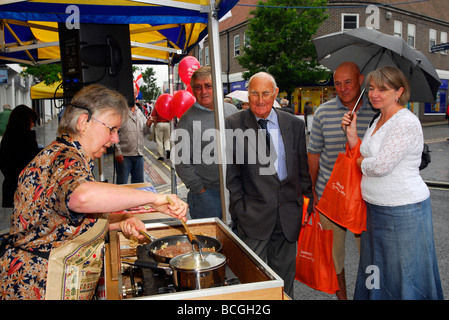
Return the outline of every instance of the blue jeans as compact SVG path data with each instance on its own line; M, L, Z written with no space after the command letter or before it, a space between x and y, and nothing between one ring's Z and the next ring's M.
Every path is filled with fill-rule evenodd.
M222 219L221 199L219 191L207 189L202 193L198 194L190 191L188 193L187 202L189 206L189 212L192 219L207 218L216 217Z
M394 207L378 206L367 203L367 231L362 233L361 238L360 260L354 297L356 299L388 300L393 299L403 300L428 299L443 299L443 295L435 251L432 218L431 202L429 198L419 203Z
M141 156L124 156L124 160L122 164L117 163L117 184L127 184L129 175L131 174L131 183L140 183L144 182L144 158Z

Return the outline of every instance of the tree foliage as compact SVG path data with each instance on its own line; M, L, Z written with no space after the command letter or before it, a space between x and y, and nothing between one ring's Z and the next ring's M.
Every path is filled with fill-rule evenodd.
M156 80L156 76L155 78L156 73L153 68L149 67L142 72L142 76L144 83L140 88L140 90L142 94L143 99L149 101L156 100L159 95L161 94L161 90L157 87Z
M20 74L25 77L30 76L37 78L40 82L44 81L47 86L51 85L62 80L61 73L62 73L61 64L57 63L52 64L32 65L27 65L21 64L20 66L25 68Z
M248 70L242 75L246 79L260 71L266 71L274 76L281 92L286 91L290 97L295 88L301 85L312 83L329 78L329 73L320 68L316 60L316 51L311 39L321 25L327 18L325 6L327 5L327 0L269 0L265 2L259 2L259 6L250 13L254 15L249 21L247 32L248 43L243 49L243 53L238 59L239 63Z

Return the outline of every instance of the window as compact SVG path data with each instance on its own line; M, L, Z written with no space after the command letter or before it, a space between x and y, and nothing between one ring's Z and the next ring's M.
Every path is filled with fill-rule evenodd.
M200 65L203 65L204 63L203 50L204 52L203 48L199 48L199 54L198 52L199 60Z
M447 32L441 32L440 35L440 43L443 44L447 43L448 41L448 39ZM440 51L441 54L447 55L447 50L442 50L444 51Z
M407 43L413 48L415 48L416 29L416 26L412 24L408 24L408 29L407 27L408 32L407 39Z
M343 31L353 29L358 28L359 24L359 18L358 14L342 14L342 29Z
M250 38L249 36L245 31L244 36L244 45L245 47L249 47L250 45Z
M205 65L209 65L210 64L209 57L209 47L205 47Z
M235 35L234 38L234 57L236 57L240 55L240 35Z
M395 20L394 23L394 36L401 37L402 39L402 21Z
M436 41L437 33L435 29L429 29L429 51L431 51L431 47L435 45L436 45Z

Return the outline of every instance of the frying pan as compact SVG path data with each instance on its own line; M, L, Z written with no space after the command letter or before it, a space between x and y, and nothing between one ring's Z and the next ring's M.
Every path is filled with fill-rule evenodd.
M152 243L143 245L145 250L147 250L149 255L157 262L168 263L171 259L171 257L160 255L155 253L155 250L160 249L164 245L175 245L179 243L190 243L188 235L184 234L180 235L176 235L168 236L156 239L152 237ZM215 238L207 236L199 235L195 235L202 248L215 248L215 252L219 252L222 248L221 242Z

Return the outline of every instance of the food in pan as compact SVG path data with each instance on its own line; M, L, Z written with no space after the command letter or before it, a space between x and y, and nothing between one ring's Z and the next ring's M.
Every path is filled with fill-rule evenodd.
M192 252L192 244L188 242L184 242L182 243L178 241L175 245L168 245L168 243L164 243L160 248L155 248L152 252L157 255L166 257L171 258L175 257L179 255ZM204 246L202 249L203 252L215 252L215 247L205 248Z

